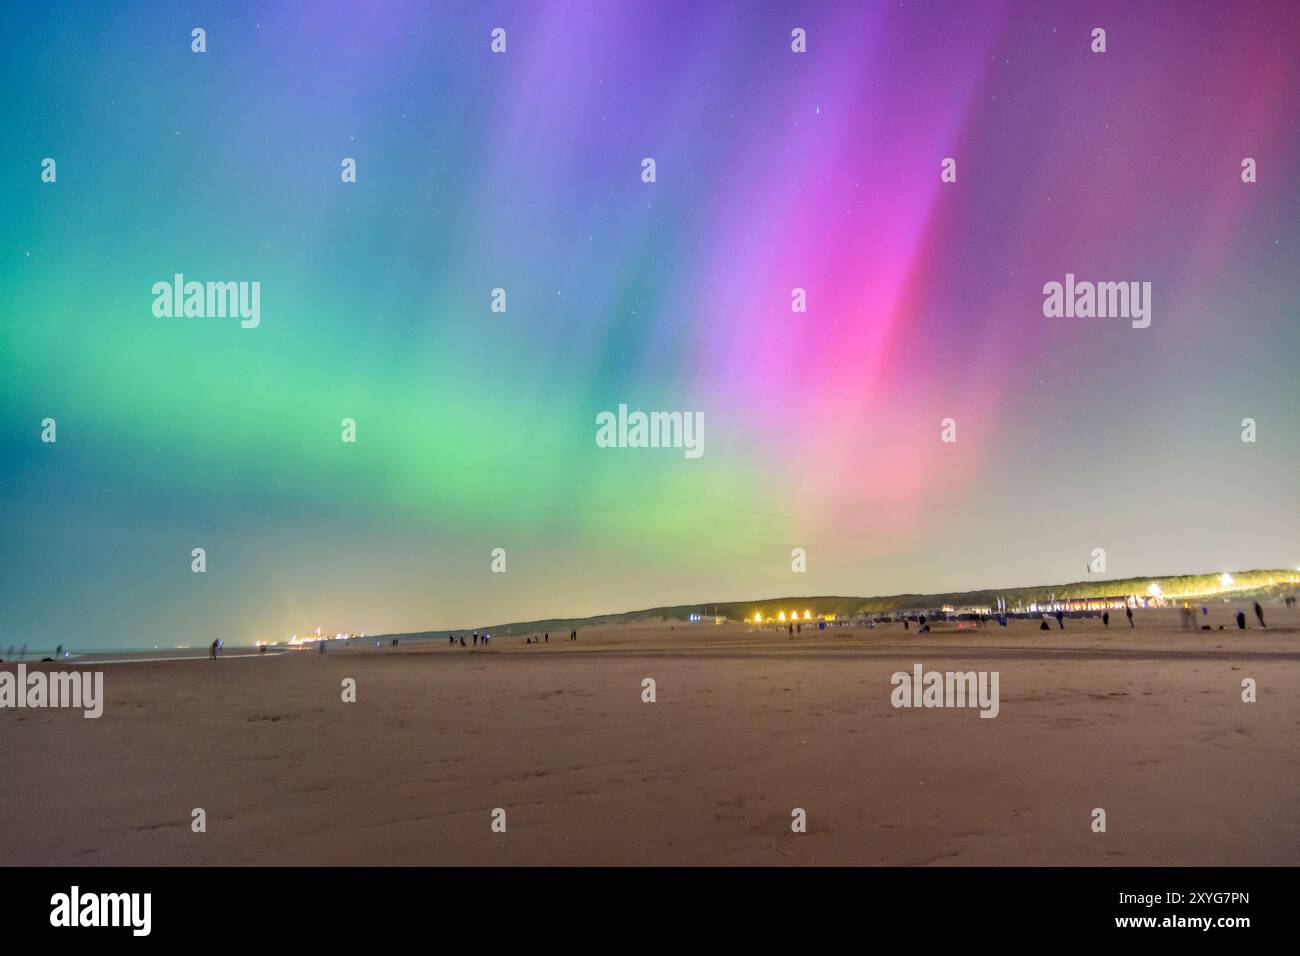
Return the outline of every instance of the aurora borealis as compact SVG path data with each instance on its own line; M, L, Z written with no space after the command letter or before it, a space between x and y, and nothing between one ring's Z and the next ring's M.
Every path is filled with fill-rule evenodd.
M2 643L120 646L276 639L312 627L380 633L787 594L871 594L1021 585L1079 578L1092 548L1105 547L1113 576L1300 564L1297 303L1300 299L1300 7L1293 4L1137 3L382 3L10 5L4 9L0 383ZM1070 275L1152 283L1152 323L1043 316L1042 285ZM596 416L620 406L702 412L707 452L596 447ZM153 315L151 287L174 276L261 283L261 322ZM488 49L493 27L508 31L507 53ZM791 52L791 28L807 29L807 53ZM791 573L791 548L807 550L807 573ZM1092 28L1107 29L1106 53L1089 51ZM791 313L791 289L807 290L807 313ZM508 573L492 573L491 549L506 549ZM1242 183L1242 158L1258 161L1258 182ZM207 53L191 52L192 28L207 30ZM194 547L207 550L207 573L190 572ZM357 182L339 180L343 158L356 158ZM508 290L507 312L488 308L495 287ZM341 419L355 419L357 442L340 442ZM57 443L40 442L44 418L57 420ZM41 181L42 158L57 160L57 182ZM956 420L957 442L940 442L942 419ZM940 182L943 158L956 158L956 182ZM1258 441L1240 440L1245 417L1258 421ZM642 158L656 159L656 182L641 181Z

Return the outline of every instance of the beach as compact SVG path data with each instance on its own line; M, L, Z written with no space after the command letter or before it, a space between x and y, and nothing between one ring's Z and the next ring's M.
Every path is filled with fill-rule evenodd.
M1268 604L1269 629L1224 630L1237 607L1215 603L1204 618L1215 630L1182 631L1177 609L1139 610L1133 631L1122 618L1071 620L1042 632L1034 620L959 631L949 622L922 636L897 624L804 630L798 638L741 624L661 622L580 629L577 642L552 632L549 643L526 644L524 636L495 636L487 649L408 640L226 659L137 662L105 668L103 717L87 720L76 709L0 710L0 813L7 822L0 865L1294 865L1300 861L1300 636L1294 610ZM900 708L891 704L891 674L925 670L998 672L1001 704L993 720L970 708ZM1256 702L1241 700L1246 677L1256 682ZM204 810L206 833L191 829L194 809ZM806 813L806 832L791 831L796 808ZM355 681L356 703L341 699L348 678ZM1106 832L1093 830L1097 808L1105 810ZM654 680L654 703L644 702L646 678ZM31 670L75 666L27 662ZM505 833L491 826L503 809Z

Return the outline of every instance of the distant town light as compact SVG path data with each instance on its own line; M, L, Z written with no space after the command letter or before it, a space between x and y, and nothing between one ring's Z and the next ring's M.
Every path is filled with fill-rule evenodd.
M1148 586L1147 591L1148 595L1159 597L1163 594L1162 589L1158 582L1151 582Z
M1220 577L1220 584L1225 589L1233 587L1234 580L1231 574L1225 571Z

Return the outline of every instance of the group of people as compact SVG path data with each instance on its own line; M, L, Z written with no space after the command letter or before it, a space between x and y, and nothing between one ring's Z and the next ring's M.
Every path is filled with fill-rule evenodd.
M481 633L476 630L471 632L470 646L476 647L488 645L491 638L490 634L486 632ZM457 635L453 633L448 635L449 645L454 647L458 645L463 648L467 646L464 635ZM543 638L539 639L534 636L526 636L525 644L549 643L549 632L544 632ZM577 641L577 630L572 630L568 638L572 641Z
M483 646L487 646L491 635L485 631L482 635L475 629L471 636L473 646L477 647L481 642ZM449 645L454 647L458 643L461 648L467 647L466 640L463 634L458 636L452 632L448 637Z
M549 632L544 632L543 636L540 640L535 636L527 636L525 642L527 644L549 643ZM571 630L568 638L572 641L577 641L577 630Z
M1182 623L1184 629L1194 629L1194 611L1185 604L1182 610ZM1267 628L1262 607L1256 600L1253 604L1254 612L1261 628ZM1124 614L1131 629L1135 628L1133 608L1126 605ZM928 633L930 629L926 621L925 615L918 615L919 633ZM1237 628L1246 629L1246 617L1244 611L1238 611L1236 615ZM1064 629L1064 612L1058 609L1054 614L1059 629ZM1102 613L1101 619L1104 627L1108 629L1110 622L1110 613L1108 609ZM1050 630L1048 615L1044 614L1040 623L1040 630ZM1296 599L1293 595L1283 598L1287 607L1295 607ZM903 617L904 630L910 630L909 618ZM1005 625L1005 617L999 616L999 623ZM794 625L791 626L792 637L794 632Z
M1262 608L1258 601L1254 601L1253 606L1254 612L1261 628L1267 628L1264 617ZM1244 612L1238 611L1236 618L1238 629L1246 629L1245 617Z
M1195 611L1185 603L1181 611L1182 628L1187 631L1196 629L1195 620ZM1258 601L1253 601L1253 610L1261 629L1267 629L1262 607ZM1244 611L1238 610L1234 617L1237 629L1242 630L1247 629L1247 619ZM1202 606L1202 616L1208 616L1208 606ZM1210 625L1201 625L1201 630L1211 630ZM1225 629L1221 625L1220 630Z
M1135 627L1132 607L1126 605L1125 610L1126 616L1131 629ZM1105 628L1109 629L1109 622L1110 618L1109 611L1104 611L1102 617L1103 624Z

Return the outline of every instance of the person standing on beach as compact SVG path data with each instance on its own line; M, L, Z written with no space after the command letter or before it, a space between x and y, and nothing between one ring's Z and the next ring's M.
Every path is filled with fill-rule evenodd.
M1062 610L1057 610L1055 616L1058 624L1058 628L1063 630L1063 618L1064 616Z
M1131 606L1126 605L1125 612L1126 610L1126 616L1131 629L1134 629L1134 618L1133 611Z
M1246 620L1244 612L1238 611L1236 615L1237 628L1242 630L1246 629Z
M217 655L218 642L215 638L210 645L210 659L216 659Z
M1109 615L1108 611L1104 611L1102 617L1104 627L1108 630L1109 624Z
M1262 608L1258 601L1254 601L1254 612L1260 624L1261 628L1266 628Z

